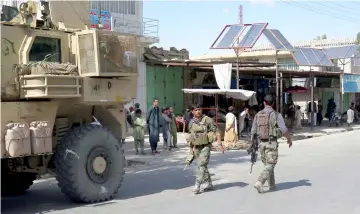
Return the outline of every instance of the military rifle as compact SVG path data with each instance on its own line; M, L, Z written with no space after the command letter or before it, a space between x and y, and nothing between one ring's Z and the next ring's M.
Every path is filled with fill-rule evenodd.
M249 155L250 153L251 155L251 160L250 158L251 163L250 174L252 173L252 169L254 164L256 163L257 159L258 143L257 135L256 134L252 137L250 146L247 151Z

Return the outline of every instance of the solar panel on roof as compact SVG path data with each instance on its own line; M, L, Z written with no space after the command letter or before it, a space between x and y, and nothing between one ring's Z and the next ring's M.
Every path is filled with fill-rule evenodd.
M301 66L305 66L310 64L309 62L302 52L301 49L295 49L295 50L292 54L295 61L296 61L297 65Z
M297 65L302 66L334 66L334 65L331 61L325 54L323 50L316 49L310 48L297 48L292 54L297 64Z
M229 48L237 37L239 33L240 33L244 26L238 25L231 25L228 30L220 42L218 43L217 48Z
M271 31L283 45L288 51L290 51L294 50L293 46L289 43L287 39L283 36L279 30L273 29Z
M274 47L277 50L286 50L286 49L278 40L274 35L269 29L265 29L263 32L263 33L269 41Z
M303 54L306 58L308 61L310 65L319 65L320 63L317 57L314 53L311 48L301 48L301 50Z
M312 50L317 57L319 61L319 64L323 66L334 66L334 64L332 62L328 57L323 50L316 49L312 49Z
M253 46L258 39L263 30L266 26L268 24L264 23L260 23L262 24L253 24L250 28L249 30L243 38L239 43L237 46L238 47L246 48L246 47L250 48L253 47Z
M337 47L329 48L325 49L325 54L331 59L342 59L351 58L355 53L360 46L358 45L350 45L352 46Z

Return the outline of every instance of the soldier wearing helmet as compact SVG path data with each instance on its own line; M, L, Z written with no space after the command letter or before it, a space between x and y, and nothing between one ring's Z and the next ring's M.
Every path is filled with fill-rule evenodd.
M200 184L205 183L206 185L203 191L213 190L213 187L210 174L208 170L208 166L212 145L213 142L217 141L223 152L223 147L221 141L220 133L214 124L211 118L203 114L199 105L194 105L192 111L193 117L189 123L189 135L187 140L190 145L190 153L194 156L197 163L196 179L195 186L193 192L196 194L200 193Z
M276 189L275 184L274 168L275 168L278 158L278 144L277 139L284 135L287 139L287 142L290 148L292 145L292 141L289 134L284 121L282 115L275 111L272 107L274 103L271 95L266 95L264 99L264 104L265 108L257 113L255 116L251 131L251 143L254 140L258 140L259 144L259 150L261 155L261 159L264 164L264 168L257 181L254 186L259 193L264 193L263 185L267 180L269 184L269 191L272 191ZM258 139L253 139L256 137Z

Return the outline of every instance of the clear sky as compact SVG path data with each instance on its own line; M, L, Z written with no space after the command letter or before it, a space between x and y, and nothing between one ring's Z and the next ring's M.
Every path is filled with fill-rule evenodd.
M159 21L159 30L160 44L155 44L166 49L172 46L178 49L185 48L189 50L191 56L197 56L207 54L217 54L227 52L219 50L209 50L209 48L223 28L227 24L234 24L238 23L238 5L243 4L243 19L245 23L268 22L268 28L272 28L280 30L289 41L306 40L312 39L323 34L327 34L328 38L336 38L355 37L360 30L360 1L280 1L264 0L242 1L156 1L144 0L144 17L158 19ZM267 43L266 39L262 37L257 44Z

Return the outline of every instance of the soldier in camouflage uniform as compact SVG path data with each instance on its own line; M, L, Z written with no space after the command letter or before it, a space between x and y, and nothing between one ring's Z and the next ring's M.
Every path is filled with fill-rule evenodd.
M259 151L261 155L261 159L264 164L264 168L257 181L254 186L259 193L264 193L263 185L267 180L269 184L269 191L273 191L276 189L275 182L274 169L276 165L278 158L278 144L277 139L281 137L281 134L287 138L287 142L290 148L292 145L292 141L289 134L284 121L282 115L277 112L272 108L273 102L271 95L266 95L264 99L264 104L265 108L261 111L256 114L254 120L251 131L251 142L255 141L254 137L257 136L259 144Z
M196 105L192 109L193 117L189 123L189 136L187 140L190 145L190 151L195 157L197 164L196 179L195 186L193 192L196 194L200 193L200 187L202 183L206 183L205 191L213 190L213 187L208 167L212 145L213 142L217 141L223 151L223 147L221 142L221 138L218 130L213 123L212 119L202 114L200 106Z

